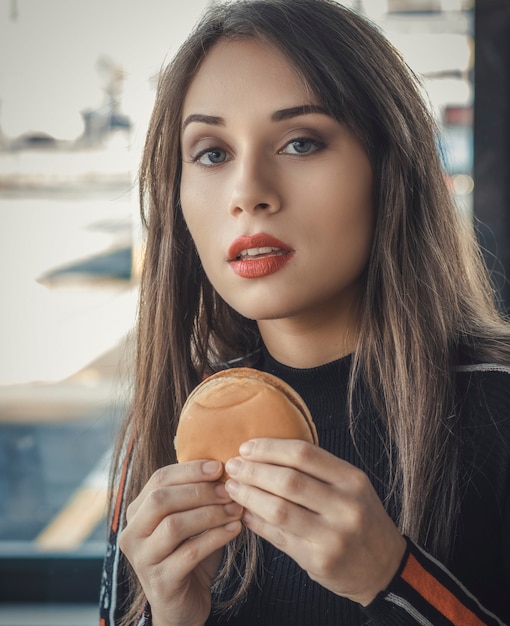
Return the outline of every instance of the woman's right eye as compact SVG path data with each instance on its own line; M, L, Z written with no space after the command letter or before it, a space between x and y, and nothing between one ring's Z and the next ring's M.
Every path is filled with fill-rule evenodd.
M207 167L221 164L226 161L227 157L227 153L224 149L216 148L208 148L203 150L193 157L194 162Z

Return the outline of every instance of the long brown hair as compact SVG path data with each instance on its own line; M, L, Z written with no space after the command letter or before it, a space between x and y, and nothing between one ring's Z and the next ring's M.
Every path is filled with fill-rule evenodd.
M172 441L180 410L188 394L207 371L228 360L249 354L261 344L256 324L240 316L220 298L206 278L180 209L179 191L181 171L180 134L183 101L189 85L208 51L220 38L256 38L280 49L328 112L355 132L370 158L374 172L375 240L366 273L366 288L361 305L359 342L353 358L351 389L362 380L387 425L393 462L389 489L401 502L400 531L424 543L440 557L446 557L455 522L458 468L453 371L462 345L464 355L509 363L508 330L496 311L494 296L470 225L457 211L446 188L438 153L435 125L416 80L399 55L375 27L355 13L330 0L244 0L210 7L161 77L140 171L140 196L143 219L148 232L140 295L136 379L132 408L120 436L115 467L119 469L125 440L134 433L135 445L126 501L133 500L156 468L176 462ZM139 610L140 586L132 576L133 611Z

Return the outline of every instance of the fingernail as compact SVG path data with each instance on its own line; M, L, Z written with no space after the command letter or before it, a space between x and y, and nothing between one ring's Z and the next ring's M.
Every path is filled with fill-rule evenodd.
M253 441L248 441L243 443L240 447L240 453L244 456L246 457L251 455L255 446L255 442Z
M241 528L239 520L238 520L227 523L224 527L224 529L229 532L237 531Z
M232 480L228 480L225 484L225 486L230 495L236 495L239 489L239 483L235 481Z
M211 460L212 461L207 461L203 463L202 468L202 470L205 474L212 475L218 474L221 468L221 464L219 461Z
M224 504L224 509L227 514L228 515L233 516L238 515L240 514L242 510L242 506L239 504L235 502L231 502L225 505Z
M227 491L226 491L224 483L219 483L221 484L216 485L215 490L214 489L216 496L220 499L224 499L229 497Z
M226 466L226 470L229 475L234 476L238 474L240 470L242 464L241 460L235 458L227 461Z

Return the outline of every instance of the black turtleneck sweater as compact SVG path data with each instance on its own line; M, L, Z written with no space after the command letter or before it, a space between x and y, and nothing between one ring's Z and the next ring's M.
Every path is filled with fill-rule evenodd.
M488 364L475 364L458 368L455 374L459 400L459 418L461 425L461 466L466 479L463 486L460 521L456 536L452 538L453 556L449 563L441 564L410 540L400 568L389 587L365 608L333 594L315 583L291 558L263 540L263 573L258 585L253 585L245 602L234 616L210 616L205 626L357 626L372 624L377 626L475 626L510 623L510 368ZM317 429L320 446L366 472L382 500L387 496L388 462L385 455L385 428L366 396L359 395L356 408L360 415L354 441L350 435L346 396L351 359L347 357L313 369L296 369L281 365L264 351L256 367L282 378L301 395L310 409ZM103 579L102 614L105 626L113 626L112 616L115 612L108 589L117 588L121 596L122 584L107 572L116 570L106 559ZM116 533L112 533L109 549L110 561L118 554ZM398 502L390 500L386 507L390 517L397 520ZM150 626L150 606L138 626Z

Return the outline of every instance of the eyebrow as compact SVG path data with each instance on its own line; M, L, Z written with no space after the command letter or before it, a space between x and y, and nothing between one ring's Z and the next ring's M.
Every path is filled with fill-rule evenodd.
M322 106L318 105L302 105L277 111L271 115L271 119L276 122L283 121L296 117L316 113L328 115L328 112Z
M297 117L305 115L317 113L327 115L329 114L321 105L301 105L294 107L288 108L276 111L271 116L271 120L274 122L278 122L288 120ZM182 125L182 131L191 123L202 123L215 126L225 126L225 121L223 117L201 114L190 114L184 121Z
M225 121L222 117L200 114L190 114L184 121L182 125L182 131L190 124L194 122L198 123L202 123L217 126L225 126Z

